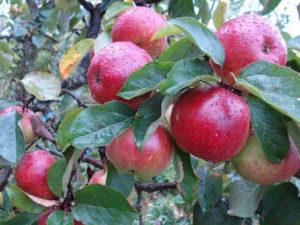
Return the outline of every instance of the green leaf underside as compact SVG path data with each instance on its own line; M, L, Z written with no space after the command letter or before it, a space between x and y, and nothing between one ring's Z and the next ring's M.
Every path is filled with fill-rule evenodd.
M119 192L102 185L89 185L75 192L75 200L76 204L72 207L72 211L73 215L77 220L81 221L85 224L93 225L106 224L114 225L127 224L131 224L136 218L138 214L129 204L122 194Z
M286 157L289 151L290 146L287 128L284 122L284 116L269 105L264 102L258 98L250 95L247 99L250 107L251 115L251 122L256 134L260 141L264 152L268 159L273 162L279 162Z
M201 79L205 79L208 75L213 73L213 72L209 64L209 63L200 60L196 58L194 59L180 60L174 65L172 69L168 75L166 80L161 83L160 88L160 89L164 94L169 95L173 95L180 91L180 90L189 86L195 83L196 82L201 81ZM211 80L215 77L211 76Z
M164 98L165 97L159 94L157 94L152 97L146 101L140 106L136 115L135 121L133 125L134 134L135 138L135 141L139 149L140 148L141 149L145 140L146 140L149 135L150 135L148 131L153 123L158 120L161 116L161 105Z
M77 115L72 124L70 128L70 139L73 146L77 148L90 147L105 146L109 144L114 138L124 130L130 126L131 126L134 120L134 113L130 107L124 103L113 101L107 103L103 105L98 105L90 107L84 110Z
M162 62L154 61L147 64L139 70L135 72L128 78L119 92L118 95L119 96L126 99L130 99L134 97L139 96L157 88L161 82L162 81L166 79L167 75L171 69L174 63L170 62Z
M63 193L63 189L62 184L64 173L66 169L67 166L65 158L62 158L58 160L49 168L48 173L48 185L50 189L56 196L61 197Z
M222 65L225 59L225 55L223 46L219 40L213 32L208 29L205 25L193 18L189 17L182 17L168 21L168 25L164 27L153 35L152 39L159 39L166 36L172 35L183 32L191 39L196 46L206 54L210 56L215 63Z
M277 110L293 119L298 123L300 122L300 74L286 67L282 67L268 62L260 61L249 66L242 71L239 77L236 78L238 86L240 85L249 91L249 92L265 101Z
M5 159L10 162L14 163L18 162L16 161L21 158L25 150L25 143L22 131L19 125L18 125L21 118L19 114L15 112L11 112L3 115L0 115L0 125L1 129L0 134L0 155Z
M48 216L47 223L47 225L74 225L74 220L72 214L70 212L66 212L58 210L53 212Z
M7 221L3 222L0 222L1 225L31 225L37 220L38 214L24 212L20 212L20 213L16 215L16 216L12 218Z

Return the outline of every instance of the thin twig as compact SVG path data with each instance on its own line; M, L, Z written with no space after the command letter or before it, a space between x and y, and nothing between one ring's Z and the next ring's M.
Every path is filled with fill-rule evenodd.
M141 191L147 192L149 193L157 191L173 189L176 189L177 187L177 182L172 182L168 183L136 183L135 186L136 190Z
M94 7L92 3L88 1L82 0L78 0L78 1L87 11L92 12L94 9Z
M8 182L8 180L10 176L10 175L12 172L13 171L12 168L8 167L1 169L0 171L2 179L2 182L0 184L0 191L3 191L5 187Z
M77 102L78 106L82 107L87 108L87 107L83 101L75 96L72 92L66 89L62 89L64 88L60 89L63 90L61 91L69 95L70 96Z
M87 157L85 157L80 161L88 163L100 169L104 169L105 167L105 166L102 162L101 160L97 160Z

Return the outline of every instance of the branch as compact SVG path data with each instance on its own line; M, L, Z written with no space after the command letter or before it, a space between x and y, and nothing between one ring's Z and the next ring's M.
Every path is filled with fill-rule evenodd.
M82 0L78 0L78 1L87 11L92 12L94 9L94 7L92 3L88 1Z
M7 167L0 170L0 179L1 177L0 184L0 191L3 191L5 187L8 182L9 177L13 170L11 169L13 168Z
M142 191L150 193L152 192L164 190L175 189L177 188L177 182L171 182L169 183L135 183L135 189L138 191Z
M103 164L101 160L97 160L87 157L85 157L80 161L88 163L100 169L104 169L105 168L105 164Z
M61 91L69 95L77 102L78 106L82 107L87 108L87 107L82 100L78 98L70 91L66 89L62 88Z

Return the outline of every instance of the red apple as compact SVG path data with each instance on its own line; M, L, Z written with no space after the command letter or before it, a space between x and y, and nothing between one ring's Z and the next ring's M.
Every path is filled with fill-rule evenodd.
M269 22L262 16L254 14L246 14L230 20L223 24L223 26L215 33L223 45L225 50L225 61L222 68L218 65L211 61L211 64L217 74L221 76L224 81L231 85L234 81L230 74L231 72L238 76L243 68L257 61L268 61L280 65L285 65L287 60L287 49L286 44L278 28Z
M56 159L51 153L45 150L35 150L33 151L26 152L18 164L15 171L15 176L17 184L22 190L32 195L36 196L40 198L51 200L58 199L50 190L48 184L48 171L51 166L55 163Z
M152 36L162 27L166 24L166 18L147 7L133 7L120 14L116 20L113 26L112 31L112 37L113 41L128 41L134 43L140 47L144 49L154 58L158 57L163 50L167 47L167 38L159 39L161 40L151 41Z
M176 143L184 150L198 157L209 161L216 162L227 160L237 154L244 146L248 138L250 122L250 113L249 108L245 100L240 96L224 88L214 86L212 87L190 89L180 96L174 106L171 117L171 127Z
M115 42L108 45L97 52L93 57L90 65L88 71L88 82L91 93L94 99L99 103L104 103L113 100L117 100L125 102L133 108L137 108L143 101L149 97L149 94L147 94L128 100L121 98L116 95L121 88L124 83L131 74L146 64L151 61L151 57L147 53L146 51L140 48L134 44L129 42Z
M35 140L36 138L36 136L33 130L32 125L31 119L34 114L30 109L26 108L25 107L23 111L23 107L19 106L13 106L6 108L1 111L0 110L0 115L6 114L11 112L15 112L19 113L22 117L20 121L20 124L24 137L26 143L29 143Z
M259 139L254 135L249 138L248 143L245 148L242 152L232 159L232 164L235 170L242 176L247 179L256 183L264 185L271 184L284 181L297 173L300 168L300 156L294 142L290 138L290 150L288 156L279 163L274 163L268 160L265 155L262 149Z
M107 148L107 155L109 159L118 170L123 171L129 172L133 172L138 180L149 180L163 171L168 165L172 158L173 154L173 143L170 135L168 131L161 125L148 137L140 151L136 146L132 127L128 129L119 136L113 140L113 141Z
M99 184L104 185L106 184L107 174L106 170L100 170L96 172L92 175L92 176L89 182L89 184Z
M47 221L48 217L53 211L54 210L49 210L39 215L38 221L38 225L47 225ZM84 224L78 221L74 220L74 225L84 225Z

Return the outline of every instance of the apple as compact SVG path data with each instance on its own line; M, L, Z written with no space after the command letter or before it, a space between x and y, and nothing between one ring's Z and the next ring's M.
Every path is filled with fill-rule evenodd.
M98 184L105 185L106 183L107 175L107 171L105 170L100 170L96 172L92 175L92 176L89 182L89 184Z
M256 135L252 135L249 140L244 150L241 151L237 156L232 159L232 164L235 170L243 177L249 180L262 185L266 185L284 181L297 173L300 168L300 156L294 142L290 138L290 149L288 155L279 163L274 163L268 160L265 155L262 148L259 140Z
M112 163L119 171L128 172L133 172L136 178L141 181L149 181L153 177L157 175L163 171L167 167L173 156L173 144L172 139L169 133L166 128L161 125L159 125L147 139L144 144L141 150L139 150L135 143L133 129L131 128L128 129L119 136L113 140L111 144L107 146L107 155L109 159Z
M54 200L58 198L53 194L49 188L48 183L48 171L51 166L55 163L56 159L49 151L43 150L35 150L33 151L29 151L24 154L17 166L15 170L15 178L18 186L24 191L31 195L41 198L49 200Z
M152 36L162 27L166 25L166 18L153 10L147 7L133 7L125 11L118 16L113 26L112 31L112 41L128 41L134 43L140 47L146 50L153 58L157 58L160 54L167 46L167 38L163 38L155 41L151 41Z
M27 143L33 142L36 138L36 135L33 130L32 125L31 119L34 114L34 112L27 108L24 108L24 111L22 106L10 106L0 111L0 115L3 115L12 112L16 112L20 114L22 118L21 118L20 122L20 126L22 130L26 144Z
M286 44L278 28L272 24L262 16L255 14L246 14L225 22L221 28L216 33L216 35L224 46L225 54L225 61L223 65L223 68L212 61L210 61L213 68L218 75L228 84L233 84L234 80L229 73L233 73L237 77L245 67L257 61L268 61L280 65L285 65L287 60L287 49Z
M171 129L176 142L183 150L197 157L214 162L218 162L230 159L242 149L246 143L249 134L250 118L250 111L247 102L240 96L224 88L215 86L191 89L182 94L175 103L171 116Z
M49 210L39 215L38 220L38 225L47 225L47 221L48 217L54 210ZM74 220L74 225L84 225L84 224L78 221Z
M121 101L126 103L133 108L137 108L142 102L148 98L150 94L146 94L127 100L117 96L117 94L121 88L124 83L131 74L152 60L146 51L140 48L134 44L129 42L116 42L109 44L98 51L93 57L90 64L88 71L88 82L91 93L93 97L97 102L102 104L112 100L116 100Z

